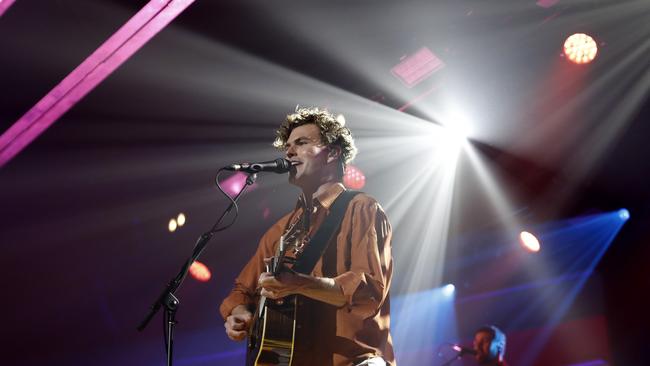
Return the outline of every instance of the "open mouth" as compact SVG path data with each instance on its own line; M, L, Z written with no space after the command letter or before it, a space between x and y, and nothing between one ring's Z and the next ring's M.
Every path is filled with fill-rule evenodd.
M295 172L297 168L297 166L301 165L303 163L299 161L290 161L291 165L291 169L290 170Z
M297 174L297 166L302 164L302 162L298 161L294 161L290 160L290 164L291 164L289 172L291 174Z

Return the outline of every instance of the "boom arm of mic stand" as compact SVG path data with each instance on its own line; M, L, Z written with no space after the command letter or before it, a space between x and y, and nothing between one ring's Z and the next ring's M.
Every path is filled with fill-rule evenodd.
M178 299L174 295L182 283L188 272L190 267L196 260L207 245L209 241L217 230L218 226L227 214L232 210L240 196L244 193L247 188L255 182L257 176L255 172L248 175L245 184L237 195L233 198L231 203L217 221L211 230L201 235L198 239L191 257L186 261L175 278L170 281L152 305L149 312L137 328L140 331L144 330L150 321L160 309L161 306L171 312L175 312L179 303ZM168 356L172 355L168 351ZM171 318L173 321L173 313ZM167 346L171 348L170 344Z

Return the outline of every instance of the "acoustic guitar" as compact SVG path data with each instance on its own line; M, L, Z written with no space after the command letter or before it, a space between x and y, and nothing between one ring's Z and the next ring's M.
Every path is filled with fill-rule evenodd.
M249 331L246 361L246 366L265 366L269 365L290 366L292 361L296 323L295 319L296 311L296 296L290 296L278 301L272 300L262 296L254 315L252 325ZM292 260L285 256L287 250L283 236L280 240L275 256L267 266L267 271L277 276L284 268L284 264Z

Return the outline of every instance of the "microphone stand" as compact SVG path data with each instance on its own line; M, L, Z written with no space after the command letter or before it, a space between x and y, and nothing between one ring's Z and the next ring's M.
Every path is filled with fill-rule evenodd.
M226 210L221 215L212 229L202 234L197 241L191 257L184 263L179 272L166 286L156 300L151 306L148 314L136 329L143 331L155 314L164 306L165 311L163 320L165 324L164 333L167 361L167 366L172 366L173 346L173 335L174 325L176 324L175 315L180 303L177 297L174 295L182 283L188 272L190 267L198 258L207 245L209 241L216 232L221 231L218 227L223 219L235 206L238 199L250 185L254 183L257 178L257 173L249 173L245 184L237 195L232 199L230 204Z

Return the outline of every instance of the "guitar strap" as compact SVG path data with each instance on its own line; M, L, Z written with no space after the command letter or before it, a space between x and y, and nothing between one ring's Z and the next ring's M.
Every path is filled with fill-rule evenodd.
M312 270L327 248L333 236L337 234L346 210L352 198L362 192L346 190L338 196L332 205L329 213L325 220L314 236L309 242L301 256L296 261L291 270L305 274L309 274Z

